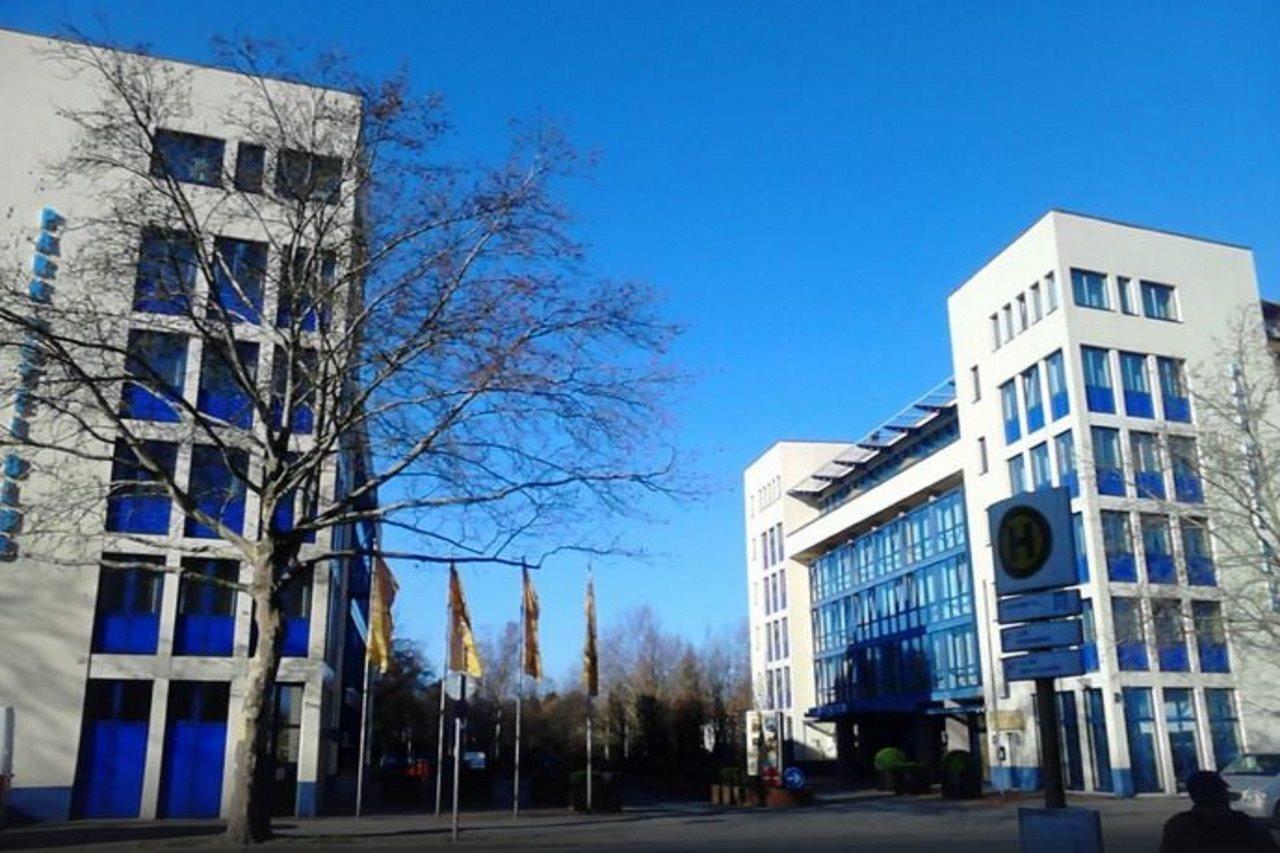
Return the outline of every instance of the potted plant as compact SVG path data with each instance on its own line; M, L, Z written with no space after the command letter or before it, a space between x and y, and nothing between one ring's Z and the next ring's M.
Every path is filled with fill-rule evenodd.
M942 795L948 799L969 799L980 798L982 794L981 772L978 763L969 751L959 750L951 750L944 755L940 767Z
M897 768L902 764L907 762L907 757L903 751L895 747L887 747L879 750L874 756L873 764L877 773L879 790L896 790L895 776Z

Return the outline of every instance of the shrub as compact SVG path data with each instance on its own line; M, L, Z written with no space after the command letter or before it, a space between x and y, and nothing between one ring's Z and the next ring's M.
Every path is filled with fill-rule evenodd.
M982 793L982 783L980 767L972 754L963 750L951 750L944 755L940 765L940 771L943 796L950 799L980 798Z
M875 769L883 773L891 772L902 765L907 763L907 757L903 751L895 747L887 747L881 749L875 754L873 762Z

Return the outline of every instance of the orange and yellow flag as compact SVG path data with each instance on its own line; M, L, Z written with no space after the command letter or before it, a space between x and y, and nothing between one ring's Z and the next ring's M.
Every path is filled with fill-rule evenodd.
M593 697L598 695L598 664L596 626L596 612L593 580L589 574L586 594L585 609L587 628L586 638L583 655L583 679L588 695Z
M375 557L370 604L370 619L368 643L368 655L371 663L377 666L380 673L386 673L390 665L393 623L391 613L391 608L398 590L398 586L388 566L381 557Z
M538 637L538 626L540 613L538 599L527 568L523 570L524 642L524 657L522 664L523 672L536 680L541 678L542 667Z
M482 664L476 645L469 615L456 567L450 566L450 609L452 622L450 632L449 670L477 678L481 677L483 671Z

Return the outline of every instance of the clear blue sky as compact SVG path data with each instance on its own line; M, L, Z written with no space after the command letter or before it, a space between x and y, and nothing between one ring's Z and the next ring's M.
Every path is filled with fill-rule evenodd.
M182 59L207 60L210 36L235 29L341 47L373 73L407 61L417 85L446 94L461 147L483 155L501 152L509 118L542 115L561 122L575 142L602 155L593 180L572 190L582 229L602 270L655 282L667 295L666 312L688 329L676 353L680 366L699 377L679 405L679 441L712 486L700 505L653 507L666 521L627 526L633 541L661 554L650 563L596 562L601 622L635 604L650 602L666 624L695 639L746 614L739 486L741 467L777 438L852 438L949 373L944 295L1046 209L1055 206L1248 244L1256 253L1263 294L1276 296L1280 269L1280 3L1186 3L976 3L452 2L92 2L9 0L0 4L0 25L49 32L67 20L92 29L92 14L105 9L115 36ZM583 562L556 563L541 577L547 668L556 677L570 672L580 647ZM440 647L442 575L404 571L398 618L404 633ZM516 615L516 588L503 569L474 569L467 578L476 623L495 625Z

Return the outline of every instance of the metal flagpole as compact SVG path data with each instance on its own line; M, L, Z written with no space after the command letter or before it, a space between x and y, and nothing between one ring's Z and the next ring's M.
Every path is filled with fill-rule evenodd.
M515 724L514 747L513 806L513 819L519 816L521 740L523 683L525 665L527 634L526 592L527 576L522 559L522 570L520 592L520 634Z
M440 700L438 720L438 741L436 775L435 816L439 818L441 810L445 741L446 688L450 662L452 623L452 607L451 596L446 595L447 600L444 647L442 673L440 684Z
M451 837L453 841L457 841L459 829L459 796L462 735L464 723L464 714L455 712L455 733L453 775L453 792ZM464 669L460 674L460 696L459 701L465 711L467 680L464 661Z
M371 637L371 628L366 644L366 652L364 664L360 740L359 741L359 757L355 813L356 818L362 817L365 774L365 770L367 759L367 747L369 720L368 719L372 703L369 690L371 678L371 667L369 657L369 641Z
M587 702L586 738L587 754L586 804L587 813L592 813L593 775L592 734L593 725L592 720L593 699L588 692Z

